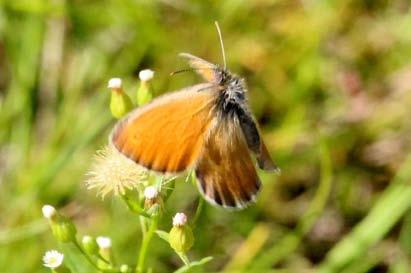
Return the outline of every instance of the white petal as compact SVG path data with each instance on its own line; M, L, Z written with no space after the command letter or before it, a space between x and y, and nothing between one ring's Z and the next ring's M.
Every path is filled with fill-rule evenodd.
M176 213L176 214L173 218L173 226L182 226L186 224L187 220L187 216L183 213Z
M146 187L144 191L144 197L147 199L153 199L157 197L158 196L158 192L156 187L154 186L148 186L150 187Z
M108 88L115 89L120 89L122 86L122 80L119 78L113 78L109 80L108 84Z
M149 69L146 69L139 72L139 77L141 81L148 81L152 79L154 75L154 71L153 71Z
M50 219L56 215L56 210L53 206L49 205L44 205L42 208L42 212L44 217L48 219Z
M55 250L49 250L51 251L47 251L43 257L44 266L50 268L54 269L58 267L62 264L64 258L64 254L61 253Z
M97 243L99 247L103 249L108 248L110 248L112 245L111 239L108 237L100 236L96 238Z

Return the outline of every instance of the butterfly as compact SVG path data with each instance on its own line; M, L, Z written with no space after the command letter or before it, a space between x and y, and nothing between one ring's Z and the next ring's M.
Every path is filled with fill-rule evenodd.
M219 66L187 53L183 53L179 55L187 60L191 68L203 78L205 82L163 95L155 99L150 103L133 110L116 124L110 135L110 142L121 153L138 164L146 168L157 172L177 174L194 168L199 190L208 202L228 208L243 208L255 200L256 196L260 189L261 183L256 171L251 153L255 156L259 168L269 171L278 171L277 167L271 158L266 146L260 135L258 127L247 103L247 89L243 79L233 74L224 67Z

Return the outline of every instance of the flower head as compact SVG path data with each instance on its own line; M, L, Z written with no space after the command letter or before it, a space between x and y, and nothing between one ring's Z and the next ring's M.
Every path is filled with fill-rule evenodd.
M111 239L108 237L102 236L98 236L96 239L98 246L102 249L106 249L111 248L112 244Z
M113 89L121 89L122 87L122 80L119 78L111 78L108 83L108 88Z
M129 96L124 92L123 93L122 84L122 80L119 78L113 78L109 80L108 84L108 88L111 89L110 106L110 110L112 114L115 118L121 118L133 108L133 105Z
M149 69L144 69L139 72L139 77L141 81L145 81L145 82L150 80L152 79L154 75L154 71Z
M95 157L95 161L88 173L88 178L86 181L87 188L92 189L96 188L98 190L98 194L104 198L109 192L113 192L116 195L125 193L127 189L134 189L143 181L147 178L147 174L146 170L136 164L118 152L114 147L110 145L97 152Z
M49 250L51 251L47 251L43 257L43 260L44 266L49 268L54 269L58 267L62 264L64 258L64 254L61 253L55 250Z
M144 193L144 197L147 199L151 199L149 200L155 199L158 195L158 191L156 187L154 186L149 186L145 188Z
M184 226L187 222L187 216L183 213L176 213L176 214L173 218L173 226Z
M47 219L51 220L51 219L55 218L56 214L57 216L57 212L56 210L53 206L49 205L44 205L42 208L42 212L44 217Z
M175 251L184 253L188 251L192 247L194 243L194 236L191 227L187 223L187 216L183 213L177 213L173 218L173 226L169 233L169 244Z
M99 247L96 241L96 239L88 235L84 235L82 239L82 245L85 251L89 254L93 254L98 253Z

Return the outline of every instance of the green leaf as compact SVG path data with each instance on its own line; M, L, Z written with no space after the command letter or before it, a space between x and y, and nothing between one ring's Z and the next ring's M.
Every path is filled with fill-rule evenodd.
M131 199L127 196L125 195L120 196L122 197L128 207L132 212L140 214L140 215L145 217L150 218L150 215L145 212L144 210L137 201Z
M167 242L169 242L169 233L161 230L156 230L155 232L159 237Z
M204 258L199 261L192 262L188 265L186 265L175 271L174 273L182 273L189 272L193 269L199 267L200 267L207 263L213 259L213 257L209 256Z

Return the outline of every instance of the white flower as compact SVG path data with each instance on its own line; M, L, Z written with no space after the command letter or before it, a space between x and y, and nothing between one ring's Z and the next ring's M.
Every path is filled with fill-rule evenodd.
M144 193L144 197L147 199L153 199L157 197L158 196L158 192L156 187L154 186L149 186L145 188Z
M96 153L95 160L90 170L87 174L86 184L88 189L96 188L98 190L98 194L104 198L107 193L112 192L116 195L125 193L127 189L134 189L143 181L147 178L147 171L135 163L118 152L112 145L105 147Z
M104 249L111 248L112 244L111 239L108 237L100 236L99 235L96 239L98 246L102 249Z
M44 205L42 208L42 212L44 217L47 219L51 219L55 216L57 212L55 208L53 206L49 205Z
M55 250L49 250L51 251L47 251L43 257L44 266L49 268L54 269L58 267L62 264L64 256L65 255Z
M173 226L184 226L186 224L187 220L187 216L183 213L176 213L174 217L173 218Z
M119 78L111 78L108 83L108 88L113 89L121 89L122 87L122 80Z
M154 71L149 69L144 69L139 72L139 77L141 81L148 81L152 79L154 75Z

